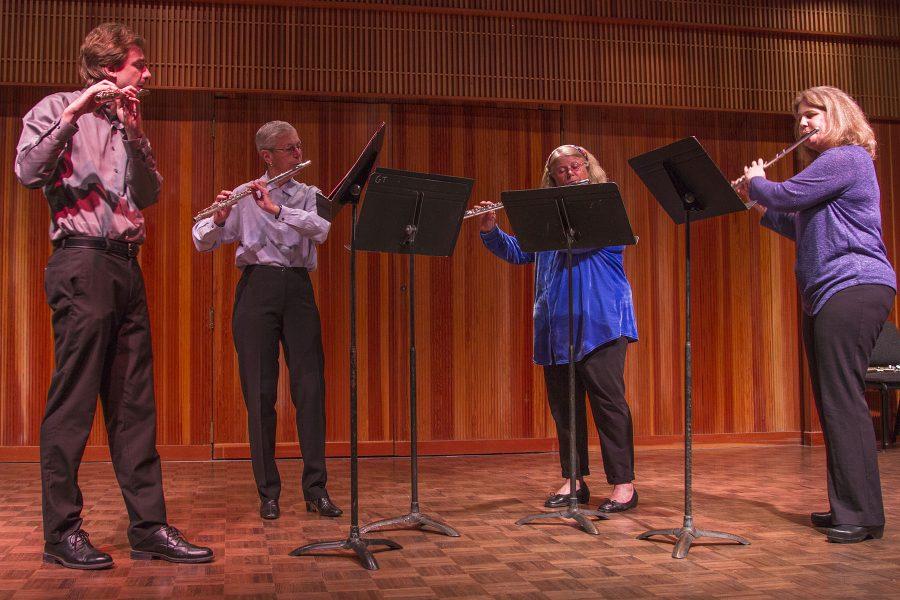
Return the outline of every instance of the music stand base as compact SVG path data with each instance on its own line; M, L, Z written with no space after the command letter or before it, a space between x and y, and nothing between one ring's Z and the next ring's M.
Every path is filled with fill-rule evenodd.
M683 526L680 528L670 529L650 530L639 535L636 539L641 540L648 539L653 536L670 536L676 538L675 544L672 555L673 558L681 559L686 557L694 540L703 537L731 540L743 545L750 545L750 542L744 538L733 534L715 531L702 530L694 527L691 517L685 517Z
M360 528L360 533L364 534L372 531L399 527L410 528L430 528L438 533L453 537L459 537L460 533L448 525L427 515L420 513L416 508L411 508L410 513L400 516L381 520L365 525Z
M558 518L574 520L581 530L592 535L598 535L599 532L590 517L596 517L600 520L606 520L610 518L605 514L599 511L591 510L583 510L577 504L562 510L535 514L524 517L516 521L516 525L524 525L538 520Z
M350 537L344 540L312 543L297 548L290 553L291 557L314 553L318 551L335 550L351 550L355 552L363 567L368 570L378 570L379 566L373 555L369 550L369 546L386 546L389 550L402 549L401 545L391 540L385 539L371 539L363 538L351 532Z

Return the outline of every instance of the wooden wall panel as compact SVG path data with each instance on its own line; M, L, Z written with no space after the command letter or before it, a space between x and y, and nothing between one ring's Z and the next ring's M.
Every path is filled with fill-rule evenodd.
M36 446L52 367L52 335L50 327L50 311L46 304L43 286L43 270L51 249L48 236L49 212L46 201L40 191L27 190L18 183L13 171L16 145L22 130L21 119L29 107L46 94L43 90L23 89L0 94L0 138L2 142L0 179L0 277L5 283L0 289L0 419L0 447Z
M593 149L613 181L619 183L639 244L625 251L626 271L633 286L640 341L630 347L625 382L638 436L673 435L683 430L684 308L684 226L675 226L627 164L628 158L689 135L696 136L729 178L736 177L744 163L759 155L770 157L790 142L790 119L723 114L701 115L688 112L648 112L635 109L565 109L563 122L564 140ZM697 433L799 431L799 408L793 400L798 395L796 293L793 287L793 244L760 227L755 213L744 213L695 224L692 228L692 332L693 336L695 428ZM779 164L770 170L773 177L788 177L791 165Z
M452 258L416 258L416 315L417 319L419 434L423 442L446 440L509 440L553 437L552 423L546 405L542 373L532 362L532 336L533 266L512 266L493 257L482 245L476 223L465 220ZM501 190L538 186L546 152L558 144L559 113L555 111L417 106L395 106L392 112L392 167L474 178L473 202L483 200L498 201ZM397 439L408 439L408 411L404 395L397 411ZM406 347L408 336L396 341Z
M743 0L739 2L675 0L574 0L562 3L557 0L372 0L365 2L354 0L334 0L328 4L345 6L349 9L375 8L401 10L435 11L481 15L500 12L539 19L560 19L601 21L608 20L625 20L681 27L726 27L770 30L814 34L833 34L895 37L900 26L894 3L889 0L873 0L863 3L833 2L788 2L784 0ZM217 0L221 4L253 4L276 5L297 4L292 0Z
M195 251L189 232L192 215L209 204L207 200L212 194L212 167L209 158L213 151L211 134L212 100L209 94L162 92L146 102L146 132L154 148L163 182L159 202L145 211L147 222L147 241L141 252L141 263L146 281L154 350L155 387L158 413L158 443L162 446L183 446L182 455L197 458L209 458L211 454L212 389L210 382L214 357L210 352L212 333L209 327L209 307L212 300L213 280L210 262Z
M633 286L641 341L630 347L625 377L639 441L676 441L682 430L683 228L673 226L626 164L629 157L687 135L696 135L730 178L751 158L771 156L790 141L789 104L796 90L819 82L839 85L854 94L877 121L885 241L892 260L898 256L900 176L900 5L888 1L799 3L758 0L731 2L488 0L319 1L95 2L56 0L0 0L0 162L0 276L8 283L0 292L0 459L34 458L51 365L52 336L41 284L48 252L46 203L39 191L23 190L10 171L22 116L48 89L78 85L74 58L84 33L102 20L124 20L147 38L155 91L146 104L146 122L165 180L160 204L147 210L149 240L142 253L153 329L161 450L165 456L247 456L246 427L230 332L231 300L237 278L232 248L201 256L188 238L192 214L212 201L216 190L236 185L260 174L251 136L262 122L278 117L296 123L313 165L302 178L330 191L380 121L388 122L383 166L475 177L474 200L496 200L503 189L536 187L546 154L561 142L581 143L596 152L622 190L640 244L626 252L626 269ZM549 449L555 443L540 372L531 362L532 268L505 265L483 250L474 223L465 222L453 258L416 260L421 449L435 453ZM744 213L696 225L693 242L696 431L703 436L815 439L818 428L803 367L791 242L759 227L756 217ZM410 293L406 258L361 254L359 267L360 435L364 454L405 453L408 445L407 312ZM347 324L349 211L344 211L320 251L320 269L313 277L325 331L329 453L347 453L348 345ZM285 377L281 379L279 452L296 456L296 435ZM87 458L105 457L103 424L98 416ZM798 168L787 159L769 171L773 179L787 178Z
M124 20L147 38L155 87L240 92L249 90L304 95L405 99L412 97L458 101L624 105L766 112L780 112L797 90L826 82L843 88L862 101L872 115L900 120L900 5L886 2L857 5L838 0L817 3L778 3L773 0L740 3L664 2L571 3L519 2L506 8L494 2L478 7L437 2L402 7L389 3L268 3L74 2L63 0L0 0L0 84L78 85L74 59L83 34L103 20Z
M689 134L696 135L730 178L753 156L770 157L789 142L790 118L617 108L552 110L343 103L160 93L147 106L148 128L165 181L161 203L147 210L150 237L141 258L146 273L153 330L161 445L170 456L207 457L212 442L218 457L247 456L246 427L230 331L232 296L238 273L233 264L233 247L205 256L194 251L189 236L192 215L211 201L217 188L232 187L259 174L251 136L263 121L281 117L297 124L313 166L302 177L329 191L379 122L388 122L382 166L475 177L473 200L496 200L503 189L535 187L546 154L561 142L577 142L593 150L621 188L640 244L626 251L626 269L633 286L641 341L630 347L625 377L639 441L675 440L682 430L683 306L683 228L674 226L628 167L627 158ZM416 263L420 428L424 452L552 448L553 426L547 412L541 371L531 364L532 267L512 267L492 257L481 245L474 223L465 222L453 258L419 258ZM696 224L694 232L694 310L696 429L699 435L775 436L818 429L803 377L792 243L760 227L750 213ZM1 272L8 280L0 310L3 345L0 416L4 456L33 456L51 364L49 314L43 302L41 268L48 254L45 202L38 192L27 192L7 172L3 177ZM359 280L360 428L364 452L372 454L404 453L408 437L407 346L408 272L405 258L360 254ZM347 452L347 323L349 211L338 216L329 239L320 249L320 270L313 276L324 323L330 454ZM900 126L878 122L885 240L892 258L897 255L897 152ZM44 90L26 90L3 98L3 157L12 164L20 117ZM293 415L284 378L279 392L281 454L297 455ZM787 158L769 171L774 180L789 177L797 167ZM99 425L91 439L93 457L103 457L104 433Z

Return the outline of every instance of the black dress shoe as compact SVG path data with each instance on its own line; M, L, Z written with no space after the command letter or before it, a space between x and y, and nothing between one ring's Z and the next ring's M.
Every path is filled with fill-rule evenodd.
M569 494L553 494L545 501L544 506L548 508L557 508L564 507L569 505ZM588 486L582 481L579 488L576 491L576 496L580 504L585 504L589 502L590 496L590 492Z
M306 500L306 506L307 512L318 512L320 515L328 517L338 517L344 512L334 504L326 494L325 496L311 500Z
M826 535L829 542L838 543L856 543L864 541L868 539L881 539L883 535L884 526L869 526L847 525L838 524L830 527L825 530Z
M830 527L833 525L833 516L830 510L829 512L814 512L810 514L810 518L812 523L814 527L823 527L821 528Z
M109 568L113 566L113 560L109 554L99 551L90 543L88 534L82 530L78 530L57 543L45 543L43 555L43 561L47 563L57 563L69 568L89 570Z
M635 508L638 503L638 494L635 488L633 494L630 500L624 503L617 502L608 498L603 501L599 506L597 510L606 513L614 513L623 512Z
M261 501L259 512L261 518L269 520L279 519L280 515L280 508L277 499L267 499Z
M136 545L132 546L131 558L137 560L149 560L157 558L176 563L200 563L211 562L214 557L213 552L210 548L196 546L186 541L178 529L169 525L165 525Z

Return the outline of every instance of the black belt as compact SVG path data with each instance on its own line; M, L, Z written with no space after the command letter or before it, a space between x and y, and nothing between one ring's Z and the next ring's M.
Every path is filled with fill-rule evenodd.
M266 271L275 272L279 271L281 272L308 273L308 269L305 267L290 267L273 265L251 264L253 265L248 265L243 268L243 272L248 273L254 270L259 269Z
M133 258L137 256L140 249L140 244L125 242L102 237L82 236L69 236L53 242L54 248L86 248L106 251L127 258Z

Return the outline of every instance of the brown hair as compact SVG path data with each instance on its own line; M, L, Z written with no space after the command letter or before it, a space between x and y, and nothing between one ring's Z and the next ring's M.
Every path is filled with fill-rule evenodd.
M99 25L87 34L80 48L80 58L81 64L79 70L81 76L88 86L99 81L107 78L104 67L118 68L123 64L131 47L144 48L145 40L123 24L109 22Z
M875 159L877 142L874 133L865 115L856 102L845 92L837 88L826 86L820 86L807 89L799 93L793 103L793 111L795 118L795 135L800 136L799 128L800 116L798 112L800 103L803 102L824 112L825 120L824 130L817 135L822 144L828 148L846 145L857 145L862 147ZM799 150L801 158L808 163L816 157L817 152L802 146Z
M582 147L574 145L562 145L551 152L545 164L542 176L541 183L542 188L556 187L557 185L551 175L551 171L556 161L563 156L579 156L585 160L590 183L604 183L608 181L607 174L593 155Z

